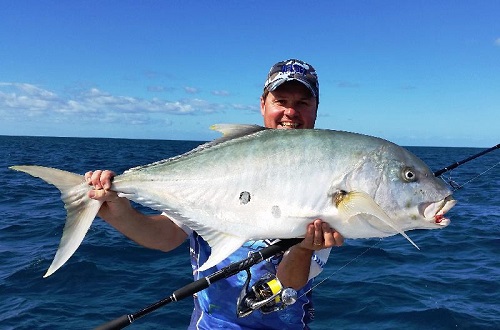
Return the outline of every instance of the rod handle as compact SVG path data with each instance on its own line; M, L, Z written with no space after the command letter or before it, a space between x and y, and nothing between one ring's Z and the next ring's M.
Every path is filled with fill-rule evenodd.
M134 320L129 316L131 315L124 315L122 316L117 318L99 326L94 329L95 330L115 330L122 329L127 326L131 324Z

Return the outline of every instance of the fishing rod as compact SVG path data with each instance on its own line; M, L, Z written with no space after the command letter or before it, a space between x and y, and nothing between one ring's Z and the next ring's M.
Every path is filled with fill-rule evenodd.
M497 145L469 157L460 161L454 163L435 172L434 173L434 177L438 177L445 173L454 169L461 165L466 163L472 160L490 152L499 148L500 148L500 144L497 144Z
M247 258L229 265L212 274L192 282L176 290L168 297L158 301L147 307L135 313L124 315L97 327L93 330L111 330L122 329L131 324L136 320L148 314L169 303L178 301L209 287L211 284L234 275L243 270L247 270L252 266L262 261L287 250L291 247L301 242L304 238L292 238L281 240L252 254Z

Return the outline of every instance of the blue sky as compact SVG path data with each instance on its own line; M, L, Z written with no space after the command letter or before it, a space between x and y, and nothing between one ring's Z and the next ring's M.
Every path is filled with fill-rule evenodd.
M0 20L0 135L25 135L209 140L219 136L207 128L214 123L262 123L259 107L259 99L267 71L274 62L290 58L300 58L312 64L320 76L320 103L317 127L344 130L378 136L406 146L467 146L488 147L500 143L500 1L429 1L192 1L34 1L3 1Z

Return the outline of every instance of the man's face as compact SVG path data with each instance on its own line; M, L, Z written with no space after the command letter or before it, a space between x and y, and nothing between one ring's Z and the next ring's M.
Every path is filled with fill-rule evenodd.
M269 93L265 99L261 98L261 112L264 118L264 124L266 128L289 129L309 129L314 128L317 112L317 101L308 88L301 83L295 81L291 81L283 84L274 91Z

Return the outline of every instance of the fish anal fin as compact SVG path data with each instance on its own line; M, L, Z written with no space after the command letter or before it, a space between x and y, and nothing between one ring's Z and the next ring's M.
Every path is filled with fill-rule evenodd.
M248 239L214 231L210 232L198 232L207 242L211 248L211 253L209 257L206 262L197 269L197 271L203 271L208 269L216 265L225 259L244 244Z

